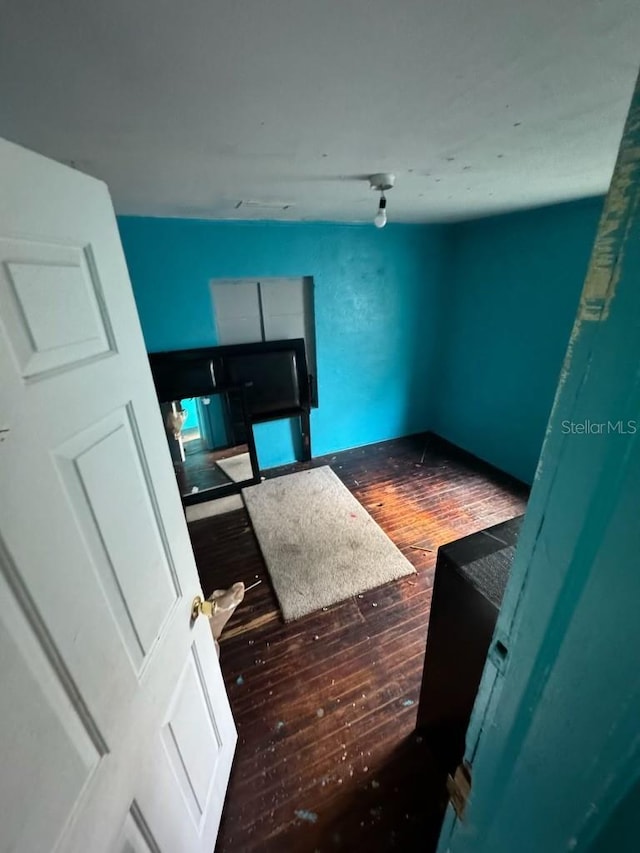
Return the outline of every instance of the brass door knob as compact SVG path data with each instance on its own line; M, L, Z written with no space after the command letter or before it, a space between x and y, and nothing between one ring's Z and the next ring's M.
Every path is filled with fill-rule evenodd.
M210 618L217 612L218 608L217 601L203 600L201 596L198 595L193 599L191 611L191 623L195 622L199 615L203 615Z

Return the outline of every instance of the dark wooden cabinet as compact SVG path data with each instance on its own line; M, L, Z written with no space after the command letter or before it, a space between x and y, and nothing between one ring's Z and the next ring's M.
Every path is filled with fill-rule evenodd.
M509 574L522 517L515 518L441 547L438 551L417 724L427 739L435 756L447 771L452 773L463 758L466 733Z

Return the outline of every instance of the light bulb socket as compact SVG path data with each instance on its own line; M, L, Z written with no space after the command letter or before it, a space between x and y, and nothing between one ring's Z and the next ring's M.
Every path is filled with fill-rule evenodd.
M386 198L384 194L385 193L382 193L379 202L379 210L381 211L385 210L386 206Z
M369 177L369 182L372 189L380 191L384 191L393 188L395 181L395 175L391 173L377 173Z

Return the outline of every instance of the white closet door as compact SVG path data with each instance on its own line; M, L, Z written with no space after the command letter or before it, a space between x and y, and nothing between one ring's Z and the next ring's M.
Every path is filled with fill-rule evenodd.
M263 340L258 281L242 280L211 281L211 290L215 324L218 338L218 344L223 345L259 342Z
M279 279L261 279L260 286L265 340L305 338L305 315L304 280L287 278Z

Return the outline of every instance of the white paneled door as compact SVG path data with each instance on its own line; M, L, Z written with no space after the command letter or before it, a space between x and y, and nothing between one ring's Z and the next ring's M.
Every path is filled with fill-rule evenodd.
M237 736L208 625L204 617L190 624L191 599L201 592L109 194L103 183L0 140L0 766L0 852L29 853L39 851L212 853Z

